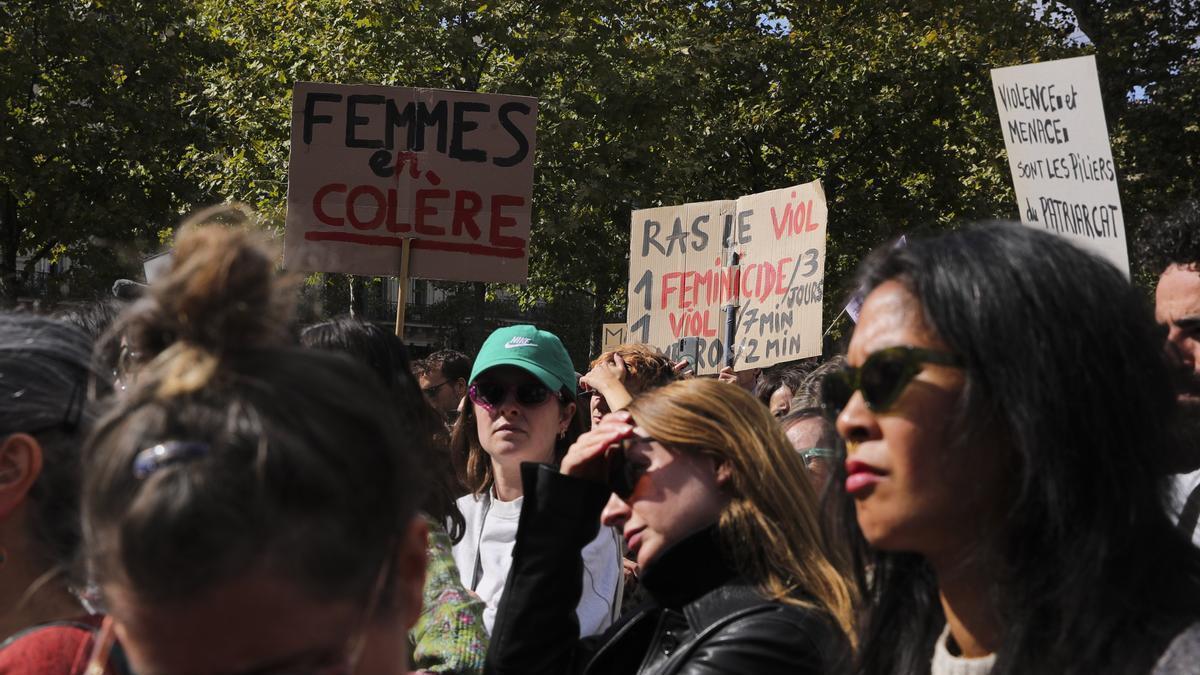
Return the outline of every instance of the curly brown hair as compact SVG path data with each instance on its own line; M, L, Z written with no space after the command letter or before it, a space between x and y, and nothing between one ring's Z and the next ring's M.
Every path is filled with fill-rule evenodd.
M602 353L588 365L590 370L598 365L612 360L614 355L619 355L624 362L627 375L625 382L631 393L645 391L670 383L678 379L678 375L674 369L674 365L669 358L650 345L635 343L627 343Z

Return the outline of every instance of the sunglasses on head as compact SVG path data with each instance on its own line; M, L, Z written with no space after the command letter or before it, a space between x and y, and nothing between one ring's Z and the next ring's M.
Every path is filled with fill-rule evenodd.
M534 381L526 381L515 385L485 380L473 382L468 389L468 396L476 404L490 411L494 410L503 404L510 394L514 395L518 404L529 407L541 405L556 394L542 383Z
M924 364L929 363L958 367L962 367L962 360L951 354L913 347L899 346L880 350L870 354L860 367L845 366L824 376L821 383L821 407L830 419L836 419L856 391L861 391L867 407L875 413L885 412L893 405L911 381L923 368Z
M625 439L609 453L608 462L608 486L617 497L625 501L631 496L642 476L649 466L633 461L627 455L634 444L643 442L648 443L654 440L647 437L639 436L634 436Z

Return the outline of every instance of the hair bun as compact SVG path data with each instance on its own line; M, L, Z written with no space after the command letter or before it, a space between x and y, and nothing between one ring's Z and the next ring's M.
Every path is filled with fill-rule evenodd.
M151 284L146 297L132 308L126 324L126 338L144 364L177 343L181 343L179 348L198 349L217 357L244 349L286 343L294 303L290 293L291 287L276 276L274 251L260 234L245 227L254 215L243 205L223 205L200 212L188 219L181 228L170 269L166 276Z

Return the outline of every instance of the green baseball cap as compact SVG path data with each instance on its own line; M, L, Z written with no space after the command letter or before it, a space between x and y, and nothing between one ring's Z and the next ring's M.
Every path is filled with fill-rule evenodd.
M505 365L518 367L532 374L553 391L567 390L573 394L577 392L577 383L574 369L568 354L558 337L552 333L540 330L532 325L515 325L495 330L486 340L475 359L468 384L473 383L480 374L493 367Z

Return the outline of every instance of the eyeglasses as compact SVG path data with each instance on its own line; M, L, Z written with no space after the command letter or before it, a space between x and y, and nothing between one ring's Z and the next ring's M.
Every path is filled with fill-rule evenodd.
M636 443L648 443L654 440L648 437L640 436L633 436L623 440L618 447L611 451L608 458L608 486L619 499L626 500L631 496L641 478L648 469L648 465L633 461L627 456L630 450Z
M528 407L539 406L556 394L540 382L528 381L514 385L490 381L475 381L468 389L468 396L473 402L489 411L493 411L500 406L507 400L510 393L515 395L515 399L518 404Z
M836 457L836 453L833 449L820 447L812 447L800 451L801 456L806 465L817 459L826 459L831 460Z
M896 401L914 377L921 372L925 363L962 367L961 359L951 354L913 347L896 346L871 353L860 368L847 366L825 375L821 384L821 407L829 419L836 419L856 391L861 391L868 408L874 412L886 412Z
M438 390L445 385L449 384L449 380L443 380L442 382L428 387L422 388L424 395L429 398L434 398L437 394Z

